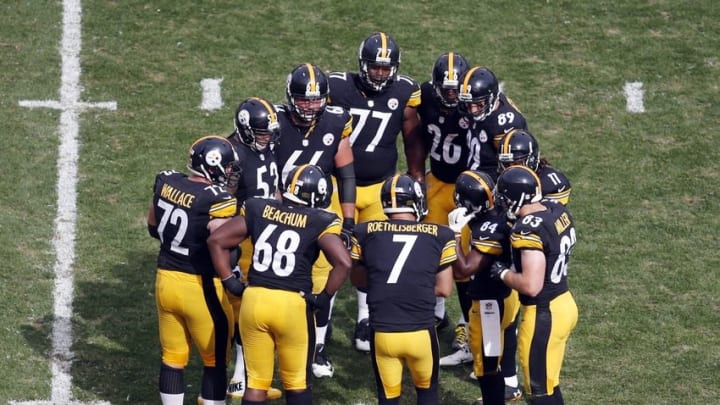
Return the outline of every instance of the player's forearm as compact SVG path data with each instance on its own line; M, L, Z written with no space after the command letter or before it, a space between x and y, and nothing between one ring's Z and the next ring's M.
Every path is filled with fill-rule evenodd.
M425 158L422 143L418 141L408 144L406 141L405 150L408 168L408 173L419 182L424 183L425 179Z
M351 163L342 167L338 167L335 172L337 177L339 195L338 196L341 204L343 216L345 218L354 218L355 212L356 190L356 186L355 173L353 163Z

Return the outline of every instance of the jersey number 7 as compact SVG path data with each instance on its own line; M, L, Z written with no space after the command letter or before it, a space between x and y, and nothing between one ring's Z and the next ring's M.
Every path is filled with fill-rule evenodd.
M418 237L416 235L394 234L393 237L393 242L402 244L402 247L396 259L386 283L389 284L396 284L414 245Z

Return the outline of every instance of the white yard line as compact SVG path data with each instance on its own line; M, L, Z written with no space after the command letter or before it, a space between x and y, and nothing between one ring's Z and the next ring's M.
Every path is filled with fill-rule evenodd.
M643 82L627 82L624 86L624 91L626 99L626 111L633 113L641 113L645 112L644 105L644 97Z
M200 107L203 110L213 111L214 110L219 110L223 105L221 94L221 85L223 78L216 79L206 78L207 79L202 79L200 83L202 88L202 99Z
M54 266L55 280L53 291L54 307L54 317L52 333L52 351L50 361L52 376L50 401L11 401L12 404L80 404L72 399L72 380L71 369L73 357L72 346L73 341L72 324L74 285L74 271L77 207L77 185L79 146L78 140L79 128L79 112L89 108L98 108L112 110L117 108L116 102L84 103L79 100L82 90L80 82L81 18L82 12L80 0L64 0L63 5L63 32L60 46L61 60L61 75L60 100L22 100L18 103L23 107L56 109L61 111L59 128L60 140L57 165L58 179L56 188L58 197L53 242L56 258ZM93 404L108 404L104 400Z

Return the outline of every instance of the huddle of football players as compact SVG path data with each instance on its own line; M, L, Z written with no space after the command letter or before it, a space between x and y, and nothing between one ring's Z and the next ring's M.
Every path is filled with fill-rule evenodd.
M567 287L568 258L576 240L573 220L566 207L571 189L567 178L540 156L538 140L529 132L525 117L502 92L496 75L487 67L473 66L458 52L443 53L434 63L430 80L421 84L400 72L401 49L388 33L374 32L359 44L357 72L326 72L309 62L296 66L286 78L286 103L276 105L256 96L241 101L234 115L235 130L227 137L200 137L190 147L189 175L167 170L157 174L148 220L149 234L160 241L156 278L156 297L162 354L159 387L162 404L184 403L184 371L195 343L204 365L199 403L224 405L226 397L242 398L242 405L262 404L282 396L281 390L271 387L276 355L287 405L312 404L312 378L332 378L335 370L327 352L335 295L349 276L357 294L357 317L352 346L371 355L379 404L399 404L404 366L410 368L418 404L439 404L439 367L471 363L482 394L477 403L496 404L520 400L523 391L531 404L563 404L558 379L566 342L577 320L577 307ZM444 301L451 294L454 279L460 309L451 353L441 358L437 331L450 324ZM397 137L401 134L408 173L398 174ZM235 347L235 367L228 384L226 370ZM520 360L524 390L518 386L516 355Z

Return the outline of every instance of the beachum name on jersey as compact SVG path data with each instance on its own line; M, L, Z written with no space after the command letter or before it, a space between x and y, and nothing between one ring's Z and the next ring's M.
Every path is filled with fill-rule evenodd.
M262 218L277 222L291 226L301 228L306 228L308 219L307 215L299 213L293 212L286 212L278 209L269 205L264 208L262 214Z

